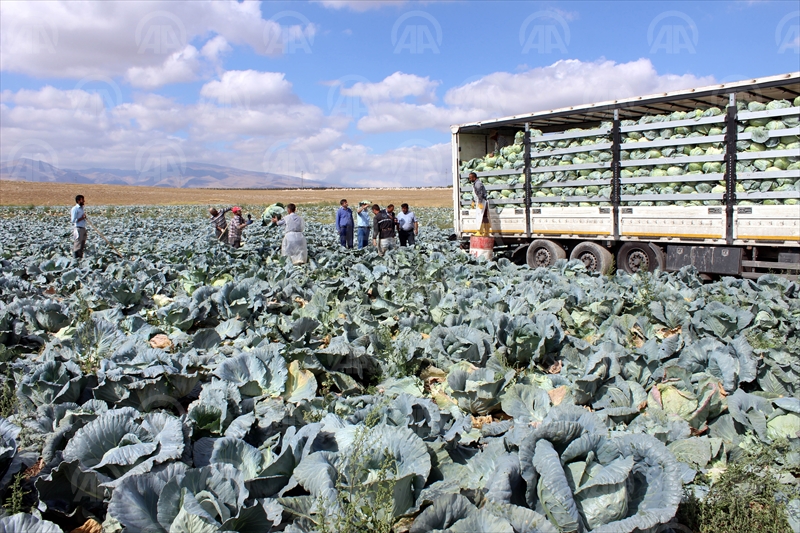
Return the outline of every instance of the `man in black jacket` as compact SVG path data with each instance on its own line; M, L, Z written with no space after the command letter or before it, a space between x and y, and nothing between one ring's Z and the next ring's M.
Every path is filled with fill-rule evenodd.
M395 236L395 231L396 221L393 213L386 210L381 210L378 204L373 204L372 209L374 214L373 225L373 232L374 236L373 243L378 249L381 255L388 250L396 249Z

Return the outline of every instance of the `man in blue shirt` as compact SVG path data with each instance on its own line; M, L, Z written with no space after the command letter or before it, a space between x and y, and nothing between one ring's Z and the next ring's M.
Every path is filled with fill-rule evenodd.
M358 234L357 232L358 250L362 249L369 245L370 219L369 212L371 204L368 200L361 200L357 209L357 222Z
M71 222L73 226L73 254L75 258L82 258L84 252L86 241L86 218L84 210L85 199L83 195L77 195L75 199L77 204L71 209Z
M346 199L343 199L339 202L341 207L337 210L335 224L336 230L340 237L340 244L348 248L353 248L353 232L354 228L352 211L348 208L348 203Z
M409 207L407 203L403 203L401 206L401 213L396 217L398 223L400 246L413 245L415 244L415 236L418 235L418 222L414 213L409 211Z

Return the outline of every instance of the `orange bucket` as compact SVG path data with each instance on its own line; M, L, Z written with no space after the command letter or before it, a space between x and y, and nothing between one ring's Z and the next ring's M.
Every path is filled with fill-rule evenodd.
M493 257L494 238L490 237L472 236L470 239L470 247L469 254L477 258L482 258L490 261Z

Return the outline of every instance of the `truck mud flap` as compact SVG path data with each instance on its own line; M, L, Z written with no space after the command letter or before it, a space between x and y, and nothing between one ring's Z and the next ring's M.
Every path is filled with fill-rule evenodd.
M671 245L667 247L666 271L679 271L683 266L694 265L700 272L727 275L741 275L742 250L738 248L711 246L691 246Z

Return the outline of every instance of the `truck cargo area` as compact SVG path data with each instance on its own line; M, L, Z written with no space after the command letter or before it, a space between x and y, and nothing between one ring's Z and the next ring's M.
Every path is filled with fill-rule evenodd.
M454 226L461 240L477 234L494 236L495 247L534 267L547 266L562 258L582 260L590 269L607 272L617 268L629 272L661 270L674 271L691 264L708 276L730 275L754 278L771 272L797 279L800 269L800 71L790 74L702 88L515 116L452 127ZM474 171L489 193L487 214L474 205L468 176Z

